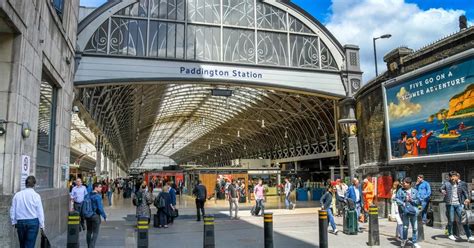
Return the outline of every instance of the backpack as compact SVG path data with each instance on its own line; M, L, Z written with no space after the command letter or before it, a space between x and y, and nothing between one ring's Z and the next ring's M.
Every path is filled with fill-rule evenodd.
M84 200L82 203L81 211L80 215L85 218L89 218L93 217L96 213L96 208L94 208L90 194L86 194L88 195L85 195Z
M136 192L135 195L136 196L133 200L132 202L134 206L140 206L142 204L143 200L143 193L140 191Z
M155 207L157 207L159 209L165 208L166 206L166 201L161 195L161 193L156 199L154 203Z

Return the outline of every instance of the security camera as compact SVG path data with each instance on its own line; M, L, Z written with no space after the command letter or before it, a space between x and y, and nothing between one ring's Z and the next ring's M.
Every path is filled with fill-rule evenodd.
M72 111L72 112L76 114L80 112L78 111L80 111L78 106L73 106Z

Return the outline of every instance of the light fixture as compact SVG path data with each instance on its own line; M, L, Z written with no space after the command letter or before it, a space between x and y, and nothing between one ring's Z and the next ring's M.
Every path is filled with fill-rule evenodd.
M375 66L376 78L378 75L377 58L376 49L376 40L379 39L387 39L391 37L393 35L389 34L385 34L383 35L378 37L374 37L373 40L374 57Z
M211 147L209 143L208 145L208 149L211 149Z
M285 131L284 138L288 138L288 133L286 129Z
M237 135L237 137L240 137L240 130L238 130Z
M30 126L29 126L28 122L23 122L22 125L22 137L24 138L28 138L30 136L31 130Z
M231 147L230 152L233 153L233 149Z
M221 138L220 140L220 144L223 144L223 139Z
M8 122L2 119L0 119L0 136L3 136L6 132L6 128L5 130L4 124Z
M265 128L265 121L263 118L261 121L261 128Z
M246 150L246 145L244 145L244 150Z

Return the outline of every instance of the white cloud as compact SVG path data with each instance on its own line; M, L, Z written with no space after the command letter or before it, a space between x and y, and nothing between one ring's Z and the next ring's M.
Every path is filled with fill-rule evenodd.
M449 10L438 8L436 9L422 10L415 4L406 3L402 0L333 0L332 9L333 14L326 25L328 28L342 44L354 44L360 47L361 66L364 73L364 82L366 82L375 76L375 72L373 46L373 42L372 38L388 33L393 35L390 39L380 39L376 41L378 68L379 74L386 70L386 65L383 61L383 56L391 50L401 46L406 46L415 50L438 40L459 30L458 17L466 12L462 10Z
M390 102L388 107L389 115L391 119L396 119L411 116L411 115L419 113L423 107L419 104L415 104L410 102L410 98L406 96L410 93L403 87L402 86L400 90L396 95L396 96L398 100L398 104L394 103L395 102Z

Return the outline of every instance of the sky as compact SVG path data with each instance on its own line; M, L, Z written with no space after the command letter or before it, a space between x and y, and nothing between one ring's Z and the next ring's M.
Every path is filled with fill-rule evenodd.
M383 60L383 56L390 51L398 47L405 46L415 50L419 49L453 33L459 31L458 18L463 14L467 16L469 26L474 25L474 0L468 0L291 0L296 4L303 8L323 24L338 40L342 45L349 44L358 45L360 49L361 66L364 73L362 81L366 82L375 76L375 71L373 45L373 37L378 37L384 34L391 34L392 38L376 40L378 73L386 71L386 66ZM80 0L82 6L99 6L107 0Z

